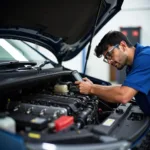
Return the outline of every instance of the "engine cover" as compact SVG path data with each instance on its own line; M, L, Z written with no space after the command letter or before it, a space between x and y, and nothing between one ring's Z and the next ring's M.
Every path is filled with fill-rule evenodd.
M48 123L52 123L60 117L63 116L73 116L76 124L77 124L78 128L80 128L87 124L88 124L94 120L95 120L94 114L95 110L96 109L92 109L97 105L93 104L96 101L91 101L89 98L84 96L84 98L80 95L79 97L79 95L75 97L71 97L63 95L55 95L41 94L37 94L35 95L34 95L22 97L21 101L14 101L10 102L7 106L8 111L10 112L10 116L15 119L19 128L23 128L27 127L31 129L40 130L45 129L48 125ZM93 118L92 120L90 119Z

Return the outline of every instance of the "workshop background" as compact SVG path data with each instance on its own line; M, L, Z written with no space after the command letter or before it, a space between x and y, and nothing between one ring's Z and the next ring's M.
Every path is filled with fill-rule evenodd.
M112 30L123 30L125 34L127 33L125 31L129 32L128 33L127 37L128 36L130 40L134 43L136 41L144 45L150 45L150 0L124 0L123 6L121 11L110 20L93 39L92 44L92 46L87 66L86 70L86 74L90 74L94 77L108 81L121 83L124 77L124 70L119 73L117 70L111 67L107 64L103 62L102 58L97 58L94 54L94 49L101 39L108 31ZM85 61L86 52L88 45L87 45L83 52L82 52L76 57L70 61L62 63L66 66L73 69L77 69L79 72L83 72L84 65ZM127 28L124 31L123 29Z

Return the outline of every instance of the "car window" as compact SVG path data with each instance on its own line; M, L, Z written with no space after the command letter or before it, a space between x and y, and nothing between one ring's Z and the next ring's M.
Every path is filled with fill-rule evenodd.
M29 42L24 42L26 43L32 47L33 48L37 49L39 53L41 53L44 57L48 57L47 58L52 60L53 62L58 63L57 59L53 53L47 49L39 45Z
M51 52L47 50L47 53L51 53L48 55L51 57L47 57L41 53L41 49L45 49L43 47L39 46L36 44L32 43L32 47L30 42L20 41L22 40L6 39L0 39L0 61L12 61L16 60L21 61L34 61L39 65L45 61L51 58L57 60L52 54ZM43 68L51 68L55 67L53 65L49 63L50 64L46 64Z
M37 63L37 67L38 66L44 62L46 60L51 60L56 64L58 64L57 58L55 56L51 51L35 43L30 42L26 41L11 39L4 39L0 38L0 61L15 61L13 60L22 61L34 61ZM80 72L82 72L83 66L81 65L82 63L82 52L80 52L80 54L72 59L68 61L62 62L62 65L68 69L77 70ZM44 68L54 68L54 64L53 66L50 62L43 67ZM79 62L78 64L75 62Z
M0 47L0 60L3 60L1 61L6 60L15 60L15 58L13 58L13 56L9 53L1 46Z

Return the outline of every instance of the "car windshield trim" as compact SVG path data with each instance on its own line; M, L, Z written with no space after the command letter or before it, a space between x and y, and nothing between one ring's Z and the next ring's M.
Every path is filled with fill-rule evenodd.
M25 65L29 65L33 66L37 65L37 63L33 61L7 61L5 62L0 62L0 67L11 66L12 66L16 65L17 67L21 65L24 66Z

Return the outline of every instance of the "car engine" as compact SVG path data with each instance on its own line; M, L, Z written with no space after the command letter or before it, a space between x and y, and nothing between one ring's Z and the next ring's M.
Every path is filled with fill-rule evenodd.
M105 118L98 114L103 114L103 110L99 105L99 101L98 97L80 94L78 87L74 83L74 81L79 80L80 75L71 71L63 76L62 74L67 72L65 71L62 73L57 73L56 77L54 76L49 77L49 80L37 80L33 82L33 78L28 80L26 75L10 81L14 82L12 83L8 82L8 87L5 88L9 91L4 90L3 92L7 94L3 95L5 102L4 101L5 106L3 107L5 112L16 121L16 126L17 132L22 130L27 131L33 131L31 130L40 131L47 130L51 132L58 132L68 128L69 127L73 126L78 129L81 129L89 125L99 124ZM112 108L106 104L104 106L109 110L112 110ZM47 73L47 72L43 74L46 76L53 75L53 73ZM37 77L43 75L41 72ZM22 84L22 80L18 82L22 78L24 82ZM109 113L105 115L110 114L110 111L108 111ZM31 78L30 74L28 77ZM6 81L8 80L6 76ZM3 87L2 91L4 89L4 85ZM24 76L25 76L25 80L24 80ZM12 87L15 86L15 88Z
M106 102L94 95L85 95L80 93L78 87L74 82L83 79L79 75L69 70L62 70L62 68L56 68L53 70L32 70L27 72L25 71L19 70L19 72L8 73L1 74L0 91L1 104L0 106L1 122L1 128L7 131L12 132L22 137L27 142L44 142L60 144L82 144L95 143L102 143L114 141L117 139L122 139L134 141L148 128L149 122L149 117L145 116L136 104L136 103L132 101L126 104L115 104ZM102 80L95 81L91 76L89 79L95 83L107 86L109 83ZM8 122L7 118L13 120L13 122ZM106 136L104 139L100 138ZM105 138L109 136L109 138Z
M70 82L68 83L58 84L54 85L53 92L48 92L47 90L43 91L40 93L30 93L30 95L25 96L21 96L21 99L16 101L12 101L8 102L7 106L7 110L9 111L11 117L15 119L17 123L18 129L25 129L27 128L31 130L36 130L40 131L46 128L47 127L52 131L57 131L57 132L62 130L73 124L79 129L83 128L84 126L94 124L98 124L99 122L98 114L101 110L98 106L99 102L98 97L94 96L83 95L78 92L77 93L78 88ZM58 126L60 121L62 125ZM64 116L65 120L61 120Z

